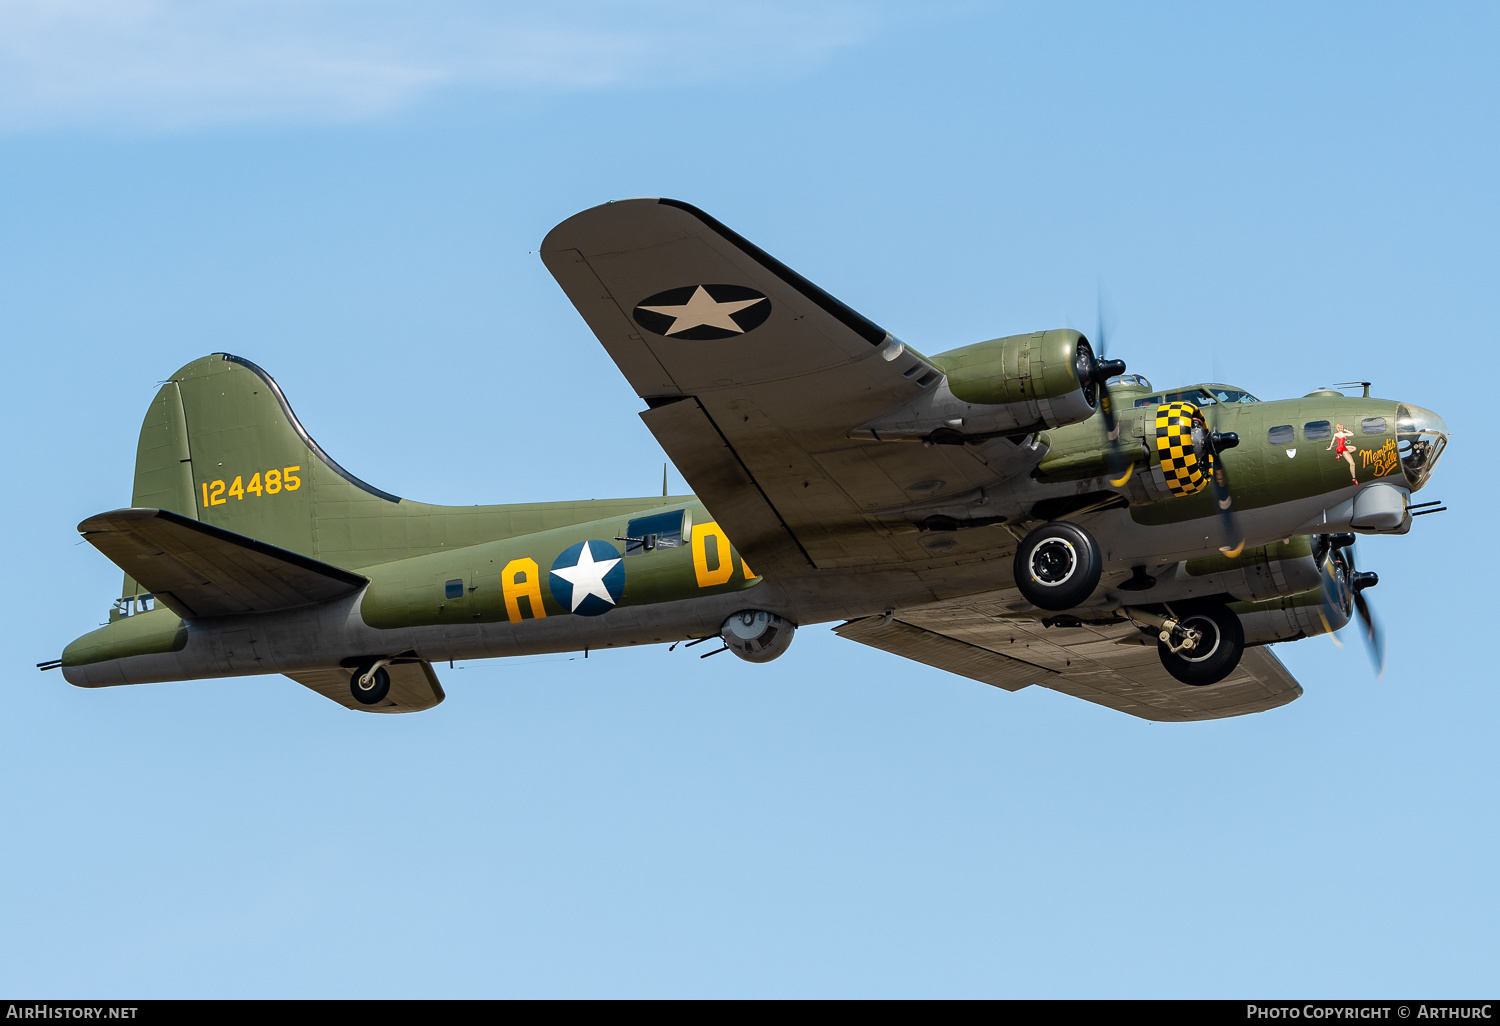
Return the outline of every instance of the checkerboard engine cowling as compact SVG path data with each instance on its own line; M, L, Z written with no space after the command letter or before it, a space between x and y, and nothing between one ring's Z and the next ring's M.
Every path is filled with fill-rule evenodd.
M1174 402L1157 406L1155 426L1157 450L1168 487L1174 495L1186 495L1198 492L1205 486L1212 468L1212 455L1205 452L1201 458L1194 448L1191 435L1193 418L1200 412L1194 404L1185 402Z

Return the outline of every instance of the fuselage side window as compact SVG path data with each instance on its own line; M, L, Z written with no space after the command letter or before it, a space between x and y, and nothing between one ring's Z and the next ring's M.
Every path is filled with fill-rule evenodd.
M1331 437L1332 427L1329 421L1324 420L1305 423L1303 432L1305 440L1310 441L1322 440Z
M1372 417L1361 420L1361 433L1378 435L1385 434L1387 430L1387 420L1383 417Z
M682 546L684 515L683 509L634 519L628 522L624 540L626 544L626 556L659 549L674 548Z
M1281 425L1270 428L1268 437L1270 444L1279 446L1292 444L1294 440L1294 429L1292 425Z

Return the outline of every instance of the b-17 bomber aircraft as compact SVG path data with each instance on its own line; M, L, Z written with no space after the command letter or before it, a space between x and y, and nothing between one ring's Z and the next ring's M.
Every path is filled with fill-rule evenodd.
M799 627L831 622L842 637L1010 691L1038 685L1154 721L1200 720L1263 711L1292 701L1302 690L1267 646L1340 630L1355 617L1378 660L1384 645L1364 593L1377 576L1354 566L1355 534L1404 534L1437 503L1414 503L1448 443L1443 419L1416 405L1323 389L1297 399L1262 402L1237 387L1204 383L1159 391L1075 330L1052 328L925 356L692 205L668 199L632 199L591 208L554 227L540 249L546 265L645 405L641 417L695 494L479 507L430 506L388 493L348 473L310 438L272 377L249 360L220 352L187 364L159 389L141 428L131 506L84 519L82 536L126 573L108 624L72 642L52 666L79 687L280 673L352 710L397 713L429 709L445 697L433 664L452 660L702 641L757 664L782 655Z

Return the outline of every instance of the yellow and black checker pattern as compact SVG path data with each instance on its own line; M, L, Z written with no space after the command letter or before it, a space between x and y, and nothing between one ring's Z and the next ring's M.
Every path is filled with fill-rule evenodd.
M1195 404L1184 402L1173 402L1157 406L1155 425L1156 448L1167 484L1173 495L1187 495L1197 493L1205 487L1212 471L1212 455L1206 452L1200 455L1194 448L1192 438L1193 419L1199 412Z

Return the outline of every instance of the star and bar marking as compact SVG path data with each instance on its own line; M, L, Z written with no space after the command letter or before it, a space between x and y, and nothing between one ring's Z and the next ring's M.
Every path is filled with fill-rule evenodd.
M634 318L639 325L651 332L673 338L698 341L714 340L742 335L761 325L770 314L771 303L765 295L747 286L721 285L685 286L664 291L647 298L635 307Z

